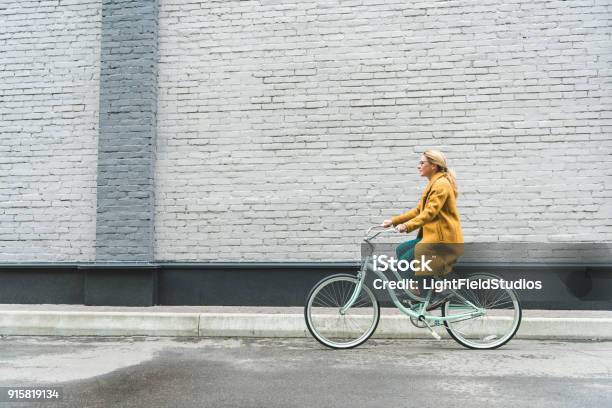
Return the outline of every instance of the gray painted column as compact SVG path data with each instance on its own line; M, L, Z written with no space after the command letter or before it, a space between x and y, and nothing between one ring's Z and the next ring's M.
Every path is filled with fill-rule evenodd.
M102 0L99 143L98 149L97 198L96 261L154 261L154 176L157 92L157 65L158 7L157 0Z

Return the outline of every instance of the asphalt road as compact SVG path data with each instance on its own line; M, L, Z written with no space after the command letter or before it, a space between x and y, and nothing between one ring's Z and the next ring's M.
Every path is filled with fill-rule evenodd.
M245 407L450 407L606 407L612 407L612 342L512 341L500 349L488 351L467 350L451 341L419 340L371 340L356 349L336 351L324 348L311 339L250 339L139 337L81 337L5 336L0 338L0 386L22 387L29 386L63 387L62 401L0 403L0 407Z

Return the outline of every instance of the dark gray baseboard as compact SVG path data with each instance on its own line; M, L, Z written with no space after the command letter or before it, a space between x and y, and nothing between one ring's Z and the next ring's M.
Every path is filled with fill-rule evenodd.
M0 264L0 303L39 304L76 304L122 306L183 305L287 306L302 306L311 287L323 277L338 273L356 273L358 262L322 262L318 263L292 262L268 263L245 262L193 263L161 262L157 263L24 263ZM492 272L506 279L524 278L542 281L543 290L518 291L525 308L546 309L612 310L612 264L538 264L476 263L455 265L455 270L459 275L470 272ZM383 304L390 304L383 298Z

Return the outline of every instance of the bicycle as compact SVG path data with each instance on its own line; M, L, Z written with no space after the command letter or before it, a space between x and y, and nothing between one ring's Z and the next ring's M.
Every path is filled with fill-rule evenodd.
M466 284L466 290L447 288L451 293L450 298L441 304L441 316L428 312L433 289L424 296L420 296L407 289L403 292L415 303L405 307L389 284L385 286L395 307L408 316L415 327L428 328L433 337L440 341L440 336L432 327L443 325L450 337L463 346L472 349L492 349L502 346L512 339L519 328L522 316L522 309L515 291L510 289L484 290L471 288ZM373 258L368 256L363 259L359 270L356 275L348 274L338 274L329 276L321 280L312 288L307 297L304 312L307 327L312 336L323 345L335 349L349 349L360 345L369 339L377 328L380 318L380 304L371 289L364 283L368 273L372 272L385 282L389 282L387 276L373 267ZM364 243L374 248L372 240L384 232L391 231L395 232L395 228L387 228L370 236L370 231L383 226L375 226L368 229L363 239ZM466 279L478 282L501 278L489 273L470 274ZM391 271L397 279L402 279L396 269Z

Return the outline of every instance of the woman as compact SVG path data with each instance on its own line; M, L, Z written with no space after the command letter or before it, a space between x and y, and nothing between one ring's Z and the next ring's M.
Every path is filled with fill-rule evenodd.
M458 192L455 175L453 171L449 169L445 155L441 152L436 150L427 150L422 155L417 167L421 176L430 179L416 207L402 214L383 221L382 226L387 227L393 225L398 232L409 232L419 229L417 238L400 244L396 250L397 258L409 261L416 258L421 254L425 254L429 258L437 258L436 275L446 275L463 251L462 245L447 245L451 244L463 244L464 239L456 203ZM428 275L420 271L417 276Z

